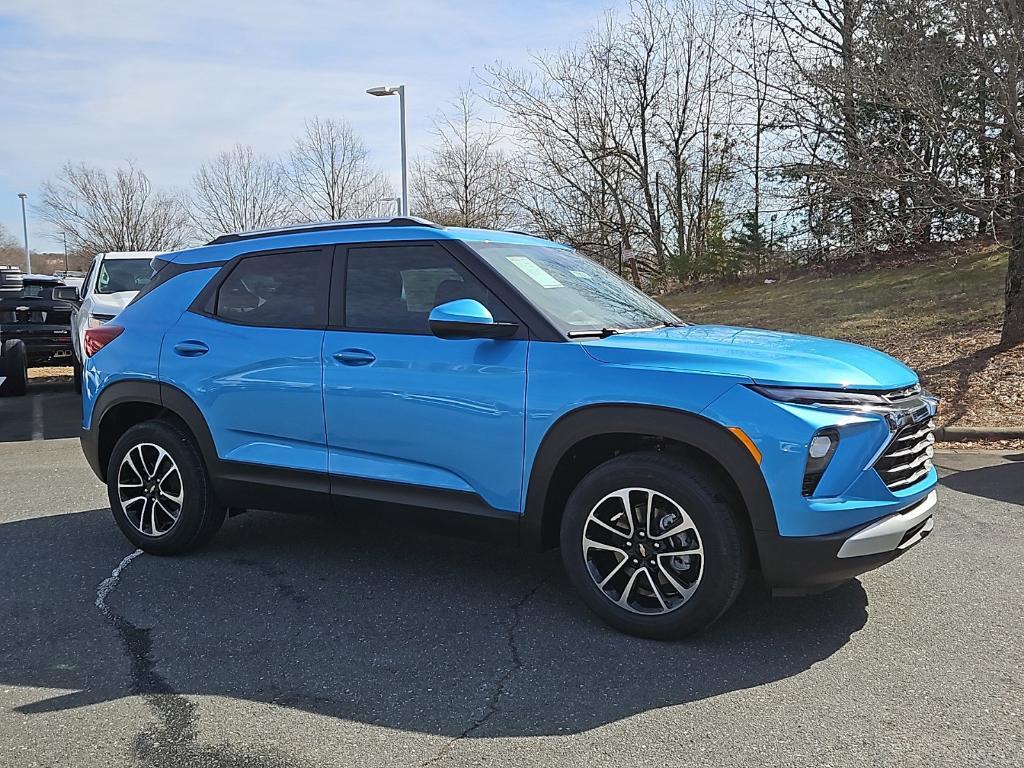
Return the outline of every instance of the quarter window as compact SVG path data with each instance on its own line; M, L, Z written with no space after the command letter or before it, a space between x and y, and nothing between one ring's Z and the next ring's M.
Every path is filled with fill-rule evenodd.
M329 272L329 256L318 248L314 251L280 252L246 257L238 262L221 284L217 295L216 316L232 322L260 326L306 328L321 328L326 325Z
M489 309L497 321L511 320L508 312L482 284L448 253L439 247L428 245L410 246L356 247L348 249L345 304L345 324L348 328L416 334L429 334L428 315L434 307L457 299L468 298L477 300Z

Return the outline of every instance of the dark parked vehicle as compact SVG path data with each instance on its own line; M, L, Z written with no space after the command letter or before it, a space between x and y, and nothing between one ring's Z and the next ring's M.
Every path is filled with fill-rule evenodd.
M19 339L5 335L0 327L0 396L25 395L27 388L27 357L24 343ZM0 300L10 296L19 294L23 288L23 279L20 271L12 267L0 267Z
M0 332L7 338L17 337L24 342L28 368L50 365L72 365L73 355L71 333L71 314L76 305L65 299L55 298L54 291L65 284L57 277L37 275L24 275L21 289L0 294Z

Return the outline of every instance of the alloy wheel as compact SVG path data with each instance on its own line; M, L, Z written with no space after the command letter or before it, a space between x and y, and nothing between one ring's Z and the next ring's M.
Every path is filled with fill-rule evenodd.
M184 491L180 472L176 463L166 450L153 443L139 443L129 449L120 463L117 480L117 491L122 510L129 521L142 535L154 537L163 536L173 528L180 516L184 499Z
M687 602L697 590L704 570L704 551L700 535L692 519L681 506L664 494L645 488L625 488L613 492L601 499L590 511L583 529L582 546L584 559L593 581L608 599L623 609L643 615L661 615L676 610Z

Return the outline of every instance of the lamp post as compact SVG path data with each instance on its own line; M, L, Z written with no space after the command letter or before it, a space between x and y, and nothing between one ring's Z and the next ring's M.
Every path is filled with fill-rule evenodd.
M26 269L26 274L31 274L31 265L27 227L26 204L27 193L21 192L23 193L18 193L21 203L23 218L23 226L24 246Z
M400 215L407 216L409 212L408 197L407 145L406 138L406 118L405 85L396 86L382 86L370 88L366 91L369 95L378 96L392 96L397 94L399 96L400 110L401 160L402 191Z

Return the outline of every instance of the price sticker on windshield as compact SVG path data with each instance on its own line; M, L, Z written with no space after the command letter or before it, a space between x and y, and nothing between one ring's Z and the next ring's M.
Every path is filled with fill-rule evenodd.
M508 261L537 283L544 288L557 288L564 287L558 280L528 257L520 256L507 256Z

